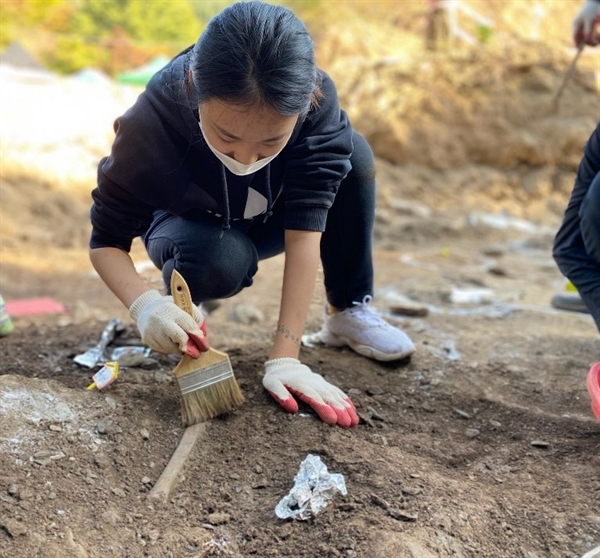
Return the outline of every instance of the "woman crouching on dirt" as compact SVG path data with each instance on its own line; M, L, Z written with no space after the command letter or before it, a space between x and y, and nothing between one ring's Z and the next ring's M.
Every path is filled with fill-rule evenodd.
M110 156L100 161L97 186L92 195L90 255L94 267L111 290L128 307L144 342L159 353L184 352L188 336L203 336L204 318L199 308L194 319L176 306L172 298L150 288L138 275L128 254L134 237L141 236L151 259L162 272L168 294L171 272L178 269L188 283L195 303L233 296L252 284L260 260L285 252L280 314L263 380L264 386L288 412L297 412L296 396L311 406L324 422L350 428L359 422L350 397L297 360L319 264L323 266L327 302L320 340L327 346L349 346L361 355L383 361L402 359L414 352L414 345L404 333L385 322L370 306L373 290L372 237L375 206L374 158L366 141L352 129L345 112L339 108L335 86L329 77L315 66L313 43L303 23L287 8L259 2L239 2L228 7L212 19L196 44L177 56L153 77L134 105L115 122L116 136Z

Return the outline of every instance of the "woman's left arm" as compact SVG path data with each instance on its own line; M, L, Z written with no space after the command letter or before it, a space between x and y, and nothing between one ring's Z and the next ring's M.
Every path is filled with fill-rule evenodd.
M285 263L280 313L273 346L270 353L270 358L265 364L264 386L274 398L286 411L294 413L299 410L294 395L311 406L323 421L332 425L336 424L345 428L357 425L359 420L353 404L344 392L324 379L298 360L301 339L314 289L320 256L320 232L312 231L286 230L285 245Z
M279 318L273 345L270 354L270 359L286 357L298 358L301 340L315 286L318 267L320 259L320 240L323 233L316 231L307 231L287 230L285 234L285 261Z

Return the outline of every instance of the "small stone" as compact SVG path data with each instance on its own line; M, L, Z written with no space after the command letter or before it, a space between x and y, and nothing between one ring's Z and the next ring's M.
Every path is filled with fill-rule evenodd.
M145 476L141 479L142 484L144 484L148 485L152 483L152 482L150 478L151 477Z
M465 431L465 435L469 438L475 438L479 436L481 431L475 428L467 428Z
M150 435L149 431L145 428L141 428L139 432L144 440L148 440L150 439Z
M489 273L496 276L503 277L508 277L509 274L506 269L500 266L493 266L488 269Z
M101 516L102 523L114 526L117 524L120 518L119 518L118 514L110 510L109 510L102 513Z
M26 488L19 490L19 499L22 500L31 500L34 498L35 494L33 491Z
M110 459L107 455L102 452L97 452L94 456L93 460L96 466L101 469L106 469L110 467L112 463Z
M230 473L229 478L235 480L239 480L241 478L239 474L235 473Z
M50 431L57 432L62 432L62 428L60 425L54 424L50 424L49 427L48 427Z
M19 498L19 494L20 490L18 485L13 483L14 484L9 485L8 490L8 494L16 498Z
M6 530L11 537L15 538L27 534L28 529L25 523L12 519L8 518L0 521L0 525Z
M370 415L361 412L357 412L358 416L359 416L360 422L365 424L371 428L375 428L375 425L371 419Z
M160 533L158 529L152 529L148 531L148 538L151 542L155 542L159 539L160 535Z
M106 404L113 410L115 410L117 406L117 404L114 398L110 396L106 396L105 399Z
M99 434L106 434L108 431L109 426L111 423L110 419L103 419L96 424L96 428Z
M399 521L412 522L416 521L418 518L418 514L412 514L407 512L401 511L394 509L388 509L387 511L389 516Z
M548 448L550 445L550 443L545 441L537 440L535 440L531 442L531 446L539 448Z
M122 429L109 418L101 420L97 423L96 428L99 434L104 435L112 435L117 434L122 432Z
M126 497L126 493L125 492L122 488L118 487L111 488L111 490L115 495L116 495L122 498L124 498Z
M431 413L435 413L436 412L436 408L432 406L427 403L423 403L421 406L422 409L426 411Z
M208 523L214 526L222 525L228 523L230 520L230 515L226 513L215 512L208 515L207 519Z
M429 313L429 309L427 306L411 301L406 300L395 304L390 306L389 308L392 313L397 314L414 317L426 317Z
M51 457L53 452L47 451L40 451L35 453L32 457L31 456L29 460L41 466L49 465L52 461Z
M464 411L460 409L454 409L457 415L466 420L470 419L471 417L471 415L465 411Z
M262 474L264 470L263 469L260 465L257 464L254 468L254 472L257 474Z
M370 414L373 420L377 420L383 422L385 421L385 418L380 414L372 407L368 407L367 410Z
M383 509L388 510L390 507L389 503L379 496L375 494L371 494L371 502L375 505Z
M491 426L492 426L495 428L500 428L502 427L502 423L496 420L493 419L489 421Z

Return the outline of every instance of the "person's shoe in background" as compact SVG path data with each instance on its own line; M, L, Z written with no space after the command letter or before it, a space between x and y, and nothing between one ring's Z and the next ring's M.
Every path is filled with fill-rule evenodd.
M7 313L3 297L0 294L0 337L4 337L10 333L14 330L14 326L10 317Z
M588 309L578 293L576 292L566 292L564 293L559 293L553 296L551 300L551 305L555 308L574 312L589 313Z

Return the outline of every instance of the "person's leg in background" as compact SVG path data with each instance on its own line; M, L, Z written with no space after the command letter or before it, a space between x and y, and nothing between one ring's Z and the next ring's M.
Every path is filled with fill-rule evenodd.
M553 251L553 256L560 270L574 285L600 331L600 173L598 173L586 191L582 186L576 185L568 205L562 225L556 236Z
M556 236L553 255L560 270L574 285L593 318L600 332L600 173L598 173L586 191L582 186L576 184L567 208L563 223ZM600 421L600 361L590 367L587 378L587 387L591 400L592 411Z

